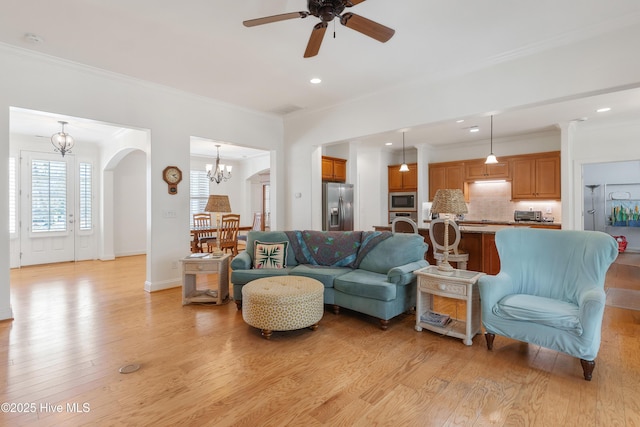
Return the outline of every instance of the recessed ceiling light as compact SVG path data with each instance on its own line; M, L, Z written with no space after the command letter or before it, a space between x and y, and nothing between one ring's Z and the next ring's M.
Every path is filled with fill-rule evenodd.
M595 111L599 113L606 112L607 112L611 110L611 108L609 107L602 107L604 108L600 108Z
M312 78L310 81L310 83L314 84L318 84L321 83L322 80L319 78Z
M475 132L479 132L479 128L478 126L474 126L470 128L469 127L469 132L473 133Z
M394 144L391 142L387 142L386 141L385 146L390 146Z
M455 122L457 123L463 123L464 121L464 119L460 119Z

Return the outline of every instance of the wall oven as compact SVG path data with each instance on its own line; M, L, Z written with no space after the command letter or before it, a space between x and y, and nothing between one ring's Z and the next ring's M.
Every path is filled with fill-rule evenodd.
M389 212L400 211L417 211L417 192L389 192Z
M412 220L417 223L417 212L415 211L408 212L410 211L404 212L397 211L395 212L389 212L389 224L391 224L394 219L400 217L408 218Z

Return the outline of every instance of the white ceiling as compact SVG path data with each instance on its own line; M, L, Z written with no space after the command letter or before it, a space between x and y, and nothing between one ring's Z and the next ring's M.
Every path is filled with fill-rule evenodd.
M542 0L535 2L519 2L511 0L368 0L347 10L396 29L395 37L383 44L339 24L329 26L318 57L303 59L303 53L313 26L319 20L312 16L249 28L242 26L244 20L308 9L305 0L192 0L186 3L164 0L61 0L44 2L39 0L2 0L3 12L0 16L0 42L182 90L248 108L273 114L291 111L321 109L414 80L439 79L596 36L615 29L640 22L640 2L636 0ZM421 138L407 136L408 147L412 139L448 143L488 139L489 114L499 113L494 122L494 137L549 129L557 123L584 117L597 121L594 109L606 105L613 108L611 114L637 114L640 109L640 98L637 89L509 112L486 112L476 117L467 117L464 123L431 123L411 131ZM45 116L39 121L29 114L22 115L17 112L12 117L12 131L49 135L55 132L61 117ZM365 138L372 142L401 141L395 132ZM94 123L96 133L114 131L108 126ZM70 134L85 132L69 119ZM480 125L482 131L471 135L464 128ZM34 43L25 37L27 33L35 34L43 41ZM320 77L324 81L319 85L309 84L310 77Z

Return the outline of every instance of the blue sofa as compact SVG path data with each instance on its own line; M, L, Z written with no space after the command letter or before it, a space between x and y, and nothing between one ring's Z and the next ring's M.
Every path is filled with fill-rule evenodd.
M534 229L516 227L497 231L495 239L500 259L501 269L498 275L481 277L478 282L482 311L482 322L486 330L487 346L491 351L496 334L559 351L580 359L585 380L590 380L601 341L601 329L606 297L604 289L604 281L607 270L618 254L618 245L610 235L594 231Z
M309 277L320 281L325 286L324 303L333 306L333 310L337 315L341 307L379 318L382 330L386 329L390 319L414 307L416 296L416 278L413 272L430 264L423 258L428 247L421 235L371 231L351 231L329 232L304 230L306 231L252 231L248 233L246 250L239 253L231 262L233 293L238 309L242 309L242 288L246 283L259 278L283 275L295 275ZM255 268L256 248L261 249L269 244L286 242L286 261L276 268ZM259 250L259 258L264 254Z

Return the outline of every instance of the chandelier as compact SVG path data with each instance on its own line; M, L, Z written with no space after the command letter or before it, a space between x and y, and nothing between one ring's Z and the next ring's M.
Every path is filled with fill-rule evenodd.
M70 153L75 143L73 138L69 134L64 132L64 126L69 123L65 121L59 121L62 127L61 131L51 136L51 142L54 147L54 151L60 152L63 157L64 157L66 153Z
M220 145L216 145L217 151L217 156L215 166L215 170L212 164L206 164L207 175L211 182L215 182L218 184L223 181L226 181L231 178L232 166L228 165L220 164L219 149Z

